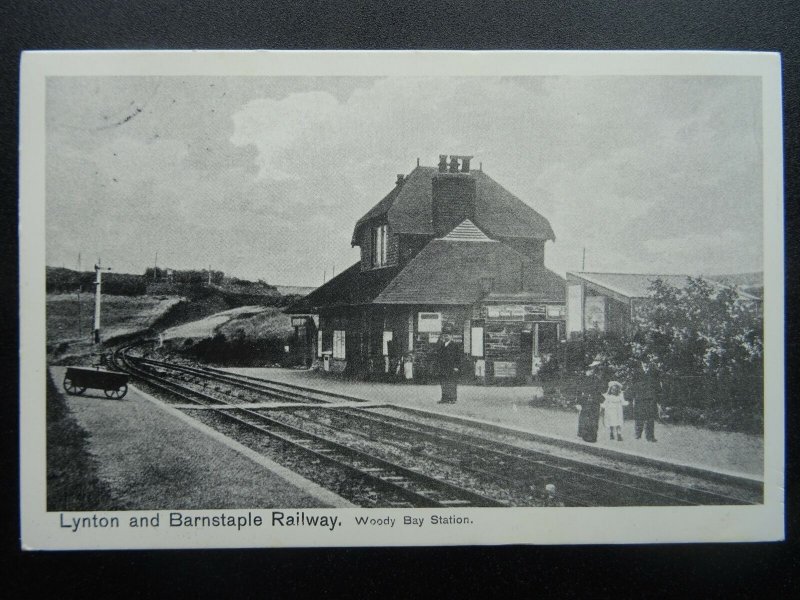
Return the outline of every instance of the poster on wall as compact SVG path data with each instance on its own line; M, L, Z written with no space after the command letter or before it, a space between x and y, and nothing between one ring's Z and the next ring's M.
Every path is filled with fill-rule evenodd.
M440 333L442 329L442 314L439 312L420 312L418 315L418 331L421 333Z
M590 330L605 331L606 327L606 298L602 296L587 296L585 300L585 330Z
M583 287L580 285L569 285L567 288L567 321L568 333L580 333L583 329Z

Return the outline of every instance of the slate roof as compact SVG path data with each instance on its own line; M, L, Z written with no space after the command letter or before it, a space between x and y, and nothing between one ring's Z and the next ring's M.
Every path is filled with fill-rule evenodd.
M320 307L330 308L342 306L368 304L388 285L399 271L399 267L389 267L361 272L361 266L360 262L353 265L312 292L287 308L286 313L315 313Z
M437 239L427 244L385 288L373 301L377 304L442 304L461 305L474 303L484 296L484 285L487 277L493 280L493 291L511 293L525 291L543 300L564 301L564 280L554 273L542 267L536 267L533 262L524 257L515 250L501 243L482 243Z
M544 240L556 240L548 220L492 179L481 170L469 173L476 179L476 201L475 222L492 238L517 237ZM377 204L358 220L353 232L352 245L357 244L360 226L373 219L386 216L392 231L397 233L433 235L432 218L432 180L439 168L418 166Z

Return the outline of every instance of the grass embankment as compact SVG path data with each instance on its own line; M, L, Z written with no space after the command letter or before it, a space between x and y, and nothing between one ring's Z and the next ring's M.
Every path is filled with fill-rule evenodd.
M91 339L94 313L94 297L83 293L79 299L78 294L50 294L46 298L47 351L49 364L68 364L81 362L97 350ZM181 297L149 296L118 296L104 295L102 309L102 338L106 341L146 331L153 326L181 301Z
M289 341L293 333L290 316L273 307L239 307L241 308L212 315L202 320L187 324L164 333L168 349L180 352L199 360L213 364L228 366L260 366L280 364L286 360L285 346Z
M78 424L66 405L64 398L59 394L51 377L48 374L46 394L47 446L47 511L115 510L121 508L114 500L107 485L99 478L96 460L88 453L88 435Z

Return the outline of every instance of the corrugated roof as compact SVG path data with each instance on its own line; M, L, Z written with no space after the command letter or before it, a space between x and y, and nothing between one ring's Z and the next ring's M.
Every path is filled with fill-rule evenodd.
M476 179L476 202L475 219L486 233L493 238L518 237L545 240L554 240L555 236L548 220L481 171L473 171L469 174ZM354 229L352 243L357 243L359 228L369 220L387 215L390 228L397 233L432 235L432 178L439 173L437 168L420 166L415 169L377 204L358 220Z
M621 273L573 272L567 274L584 280L590 283L604 288L630 298L645 298L650 296L650 287L655 280L659 279L671 286L680 289L687 287L689 275L683 274L643 274ZM703 280L716 287L730 287L703 276ZM740 291L741 296L755 299L755 297Z
M492 244L438 239L427 244L386 287L375 299L376 304L472 304L482 297L486 278L493 280L493 291L510 293L524 291L536 294L543 299L562 301L564 297L564 280L554 273L542 267L538 267L513 249L501 243Z

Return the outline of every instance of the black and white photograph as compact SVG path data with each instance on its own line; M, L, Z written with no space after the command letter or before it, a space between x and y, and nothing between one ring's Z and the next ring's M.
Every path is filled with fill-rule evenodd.
M768 53L658 52L196 52L26 53L22 62L20 243L22 487L22 546L31 549L349 546L757 541L783 538L783 253L780 58Z

